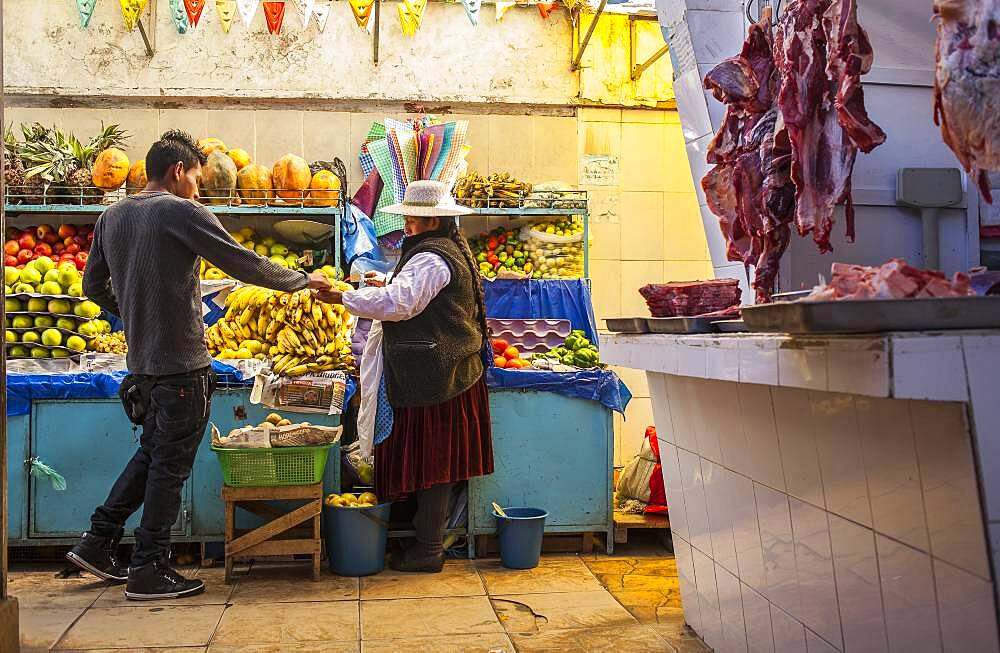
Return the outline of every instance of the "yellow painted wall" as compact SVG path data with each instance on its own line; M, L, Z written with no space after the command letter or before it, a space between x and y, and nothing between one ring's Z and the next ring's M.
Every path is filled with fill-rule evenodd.
M580 97L584 100L607 105L636 106L657 106L664 102L672 102L675 98L672 84L673 72L669 56L662 56L635 80L631 80L629 18L625 16L604 14L600 17L590 42L581 60L580 81ZM664 46L664 40L658 22L654 20L635 20L634 24L635 64L645 62ZM586 33L594 17L585 14L581 16L577 37L579 43Z

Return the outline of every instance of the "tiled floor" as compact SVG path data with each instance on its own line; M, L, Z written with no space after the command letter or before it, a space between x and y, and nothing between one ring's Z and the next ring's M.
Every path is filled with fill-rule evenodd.
M194 572L207 580L208 592L196 598L144 604L124 601L121 586L107 586L90 578L58 579L52 571L11 571L11 591L20 601L22 651L146 651L160 653L282 653L286 651L336 653L474 652L511 653L515 651L646 652L690 653L709 650L684 628L674 559L661 549L625 556L544 556L538 568L527 571L506 570L495 560L449 561L440 575L401 574L389 571L359 580L325 574L319 584L310 582L301 566L256 568L232 586L224 586L220 569L199 569Z

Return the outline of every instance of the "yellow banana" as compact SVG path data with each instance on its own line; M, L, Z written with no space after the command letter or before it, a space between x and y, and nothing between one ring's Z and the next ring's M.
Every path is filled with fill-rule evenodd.
M301 376L309 371L308 365L298 365L288 369L284 373L286 376L293 377Z
M319 302L316 302L312 304L310 312L313 321L316 325L320 325L322 323L324 314Z
M239 318L239 322L240 326L246 326L249 322L253 315L254 310L253 307L248 307L244 309Z
M307 290L301 291L302 295L300 302L305 313L310 313L313 305L313 298L312 293Z

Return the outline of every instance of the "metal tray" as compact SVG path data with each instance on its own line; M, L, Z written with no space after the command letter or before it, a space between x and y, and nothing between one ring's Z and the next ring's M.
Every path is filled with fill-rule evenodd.
M746 323L741 319L732 319L730 320L721 320L713 322L713 326L720 332L727 333L738 333L747 332L748 330Z
M793 302L744 307L742 316L749 330L759 332L801 333L868 333L892 331L928 331L932 330L1000 328L1000 297L958 297L954 298L903 299L895 300L859 300L816 302Z
M629 318L608 318L605 320L609 331L613 332L637 334L648 333L649 331L645 318L637 317Z
M669 318L645 318L650 332L654 333L673 334L688 334L707 333L715 331L712 319L703 317L673 317Z

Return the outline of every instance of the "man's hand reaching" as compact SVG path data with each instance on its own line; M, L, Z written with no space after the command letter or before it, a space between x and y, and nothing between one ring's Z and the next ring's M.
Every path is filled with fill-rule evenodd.
M331 289L327 290L319 290L314 293L314 298L324 303L335 304L343 304L343 292Z
M329 279L322 272L316 271L309 274L309 280L308 287L310 290L325 291L330 291L333 286Z

